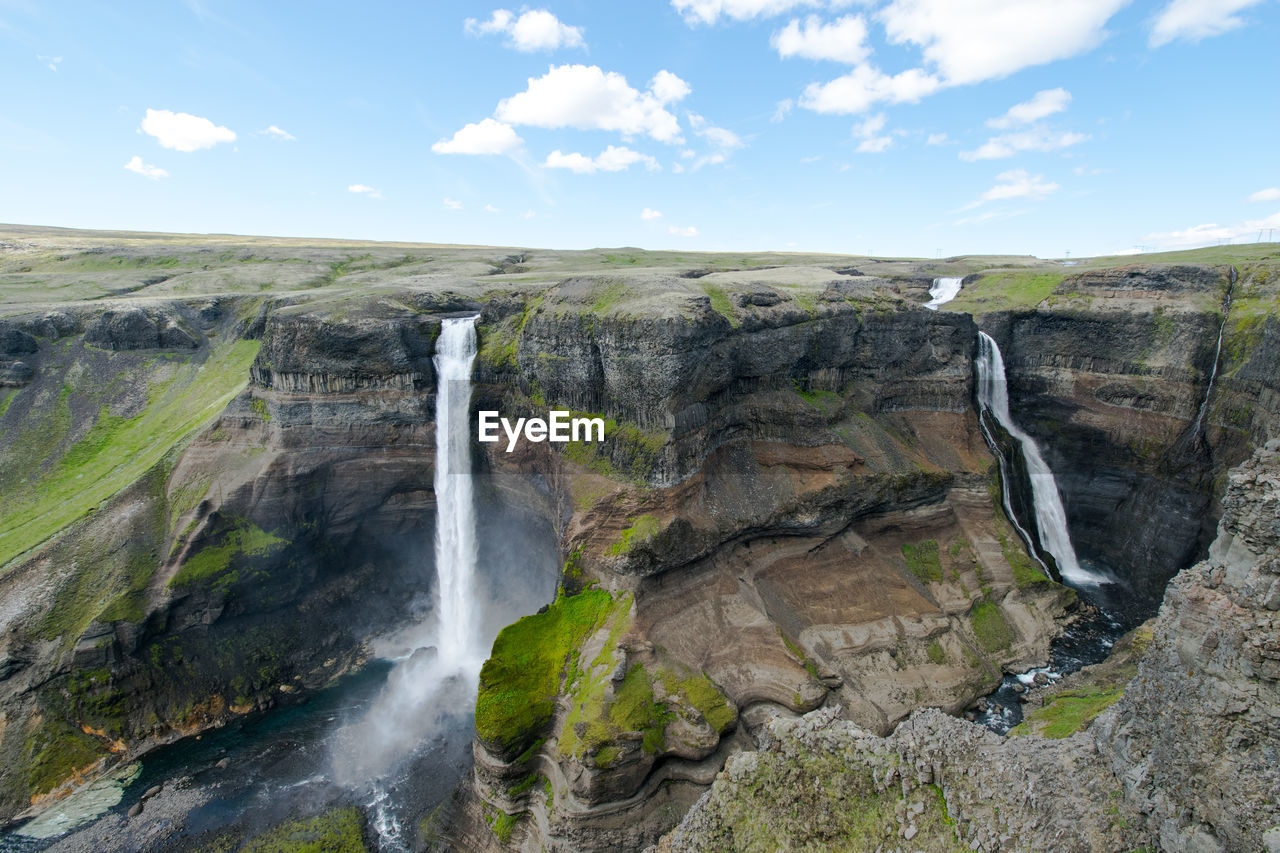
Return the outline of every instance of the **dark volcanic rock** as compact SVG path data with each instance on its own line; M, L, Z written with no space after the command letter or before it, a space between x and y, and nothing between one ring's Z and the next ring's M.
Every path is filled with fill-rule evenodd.
M434 383L433 355L435 337L439 334L440 320L412 315L393 319L367 319L335 321L309 315L273 315L266 324L262 347L251 371L258 386L279 390L328 393L367 388L426 389Z
M33 336L8 324L0 324L0 355L23 355L38 352L38 344Z
M195 349L199 342L172 317L162 314L156 317L140 308L130 306L122 309L108 310L90 320L85 329L85 342L105 349L118 350L132 350L157 348L170 349Z
M23 361L0 361L0 387L8 386L12 387L26 385L34 376L34 371L32 367Z

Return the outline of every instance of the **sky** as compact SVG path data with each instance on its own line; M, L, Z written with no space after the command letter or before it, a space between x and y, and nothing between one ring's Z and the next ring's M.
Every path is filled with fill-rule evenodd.
M826 252L927 257L996 252L1060 258L1159 250L1280 238L1280 0L656 0L609 3L566 0L523 6L439 1L359 4L198 0L119 3L0 0L0 222L85 228L342 238L560 248L632 246L650 249Z

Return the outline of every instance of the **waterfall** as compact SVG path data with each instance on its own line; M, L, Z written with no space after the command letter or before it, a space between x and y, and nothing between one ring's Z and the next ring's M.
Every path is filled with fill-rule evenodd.
M1006 375L1000 350L995 341L984 332L979 332L979 354L977 362L979 402L1021 446L1030 481L1040 546L1055 558L1063 580L1076 584L1101 584L1105 580L1081 567L1069 537L1064 509L1055 478L1033 439L1015 424L1010 413ZM1006 512L1014 520L1007 483L1005 489ZM1019 533L1027 533L1019 527Z
M399 640L413 650L400 656L382 691L362 718L337 732L333 763L336 782L365 789L372 798L366 804L382 851L406 851L401 825L391 793L398 772L403 774L404 761L431 737L446 731L469 731L480 666L488 653L479 623L480 609L476 600L477 537L471 466L471 372L476 352L475 317L443 320L434 359L437 376L435 488L437 519L434 547L437 583L434 629L431 622L413 628Z
M1201 438L1203 434L1203 423L1208 409L1213 388L1219 368L1220 360L1226 325L1229 317L1233 291L1238 275L1236 268L1232 265L1229 270L1229 285L1223 303L1223 316L1219 331L1213 364L1203 400L1198 411L1191 435L1195 439Z
M436 422L436 461L434 487L437 503L437 525L435 541L435 558L438 580L439 627L438 650L442 659L460 664L484 656L484 650L477 648L479 638L473 589L477 558L476 545L476 523L471 472L471 438L469 418L472 367L476 353L475 318L444 319L434 359L437 375Z
M940 306L952 300L959 294L964 277L941 277L935 278L929 293L932 299L923 306L934 311Z

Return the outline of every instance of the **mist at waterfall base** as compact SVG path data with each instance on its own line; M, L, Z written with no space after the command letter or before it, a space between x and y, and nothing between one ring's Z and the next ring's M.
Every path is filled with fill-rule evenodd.
M472 475L469 377L475 342L471 319L464 320L462 365L438 364L437 423L450 423L450 429L437 430L436 513L423 519L419 548L402 555L420 579L422 619L381 636L373 645L374 660L304 701L236 719L224 727L158 749L140 759L141 768L116 802L78 808L78 794L58 805L70 815L57 831L40 838L22 835L23 827L0 836L0 853L38 851L53 845L66 850L130 850L116 835L126 812L154 785L166 787L129 826L142 825L171 791L181 791L183 807L167 827L157 828L149 850L185 851L229 832L249 838L285 820L310 817L338 806L360 806L383 851L407 850L411 827L437 805L470 770L473 711L479 670L500 628L533 611L554 596L559 558L555 535L547 522L507 502L491 473ZM437 346L445 354L461 331L448 319Z
M1010 473L993 437L987 436L1001 467L1002 496L1005 513L1034 556L1031 530L1038 534L1035 543L1052 556L1064 584L1073 588L1087 607L1051 644L1049 665L1022 673L1006 674L997 689L987 696L988 709L976 715L976 722L1003 734L1022 721L1020 697L1041 672L1052 682L1106 658L1119 636L1142 621L1131 605L1131 597L1111 568L1079 558L1072 544L1057 481L1033 438L1016 424L1010 411L1006 372L998 343L984 332L979 332L979 351L975 365L977 373L977 392L980 410L994 418L1021 449L1031 487L1034 525L1020 523L1010 498Z

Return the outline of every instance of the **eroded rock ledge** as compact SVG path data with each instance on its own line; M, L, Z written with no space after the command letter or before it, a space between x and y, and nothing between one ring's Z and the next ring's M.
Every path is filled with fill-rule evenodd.
M657 845L658 852L785 848L838 844L860 849L987 850L1125 850L1139 848L1209 851L1276 849L1280 842L1280 766L1275 759L1280 727L1280 441L1273 441L1231 473L1219 534L1207 560L1179 574L1170 586L1153 629L1153 639L1122 699L1084 731L1056 741L1035 736L1001 738L984 729L931 710L917 712L888 737L881 739L824 709L797 720L778 717L766 725L759 751L737 754L679 826Z

